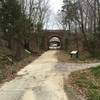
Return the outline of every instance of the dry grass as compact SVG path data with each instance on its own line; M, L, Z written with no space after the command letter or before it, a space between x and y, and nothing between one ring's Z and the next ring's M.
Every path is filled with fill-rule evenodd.
M100 59L91 58L89 54L86 52L82 53L84 52L80 53L79 54L79 58L76 58L76 55L73 55L73 57L71 59L70 52L60 51L58 51L56 55L58 59L58 61L63 62L67 63L65 62L73 63L92 63L90 62L94 63L92 62L96 63L94 62L100 62Z
M31 55L27 54L25 55L25 59L24 57L21 61L15 61L14 59L13 63L10 62L7 57L8 55L12 55L11 51L7 48L3 47L0 47L0 83L11 80L12 79L15 77L17 72L24 67L33 61L38 57L38 55L34 55L34 56L30 54Z

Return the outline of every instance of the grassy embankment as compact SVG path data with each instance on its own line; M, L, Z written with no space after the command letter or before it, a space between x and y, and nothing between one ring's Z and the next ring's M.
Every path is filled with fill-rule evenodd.
M88 100L100 100L100 66L98 66L94 68L90 68L85 70L80 71L72 72L69 77L69 82L74 89L75 90L76 90L78 94L83 95L85 95L87 99ZM66 88L66 83L65 86Z

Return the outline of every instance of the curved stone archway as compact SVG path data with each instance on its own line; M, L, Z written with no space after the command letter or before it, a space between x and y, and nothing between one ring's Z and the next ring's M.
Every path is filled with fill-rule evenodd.
M51 49L60 49L62 45L61 46L61 41L59 37L55 37L55 36L51 38L50 38L48 42L50 42L48 44L48 48Z
M58 30L49 30L51 31L48 30L44 32L46 33L45 37L45 50L48 50L49 48L49 40L53 38L53 37L57 37L60 41L60 45L61 45L60 49L63 49L64 43L64 32L66 31Z

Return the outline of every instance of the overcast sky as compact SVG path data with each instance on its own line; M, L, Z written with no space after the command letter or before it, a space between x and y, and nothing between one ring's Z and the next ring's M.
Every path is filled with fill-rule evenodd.
M50 4L51 8L53 11L54 12L56 13L60 8L61 10L61 8L63 1L64 0L50 0Z
M50 0L50 8L51 12L50 13L51 15L48 26L48 29L59 29L58 25L57 24L57 19L55 18L58 11L59 10L61 9L63 2L63 0Z

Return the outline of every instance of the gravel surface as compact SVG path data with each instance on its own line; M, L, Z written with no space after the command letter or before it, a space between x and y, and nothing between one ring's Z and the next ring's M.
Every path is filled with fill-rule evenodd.
M68 77L68 75L73 71L88 68L92 66L98 65L100 63L90 64L78 64L66 63L62 63L59 61L58 60L57 55L56 57L58 51L48 51L46 52L36 60L17 73L17 77L13 80L4 84L0 87L0 100L69 100L65 92L64 91L64 78L65 76Z

